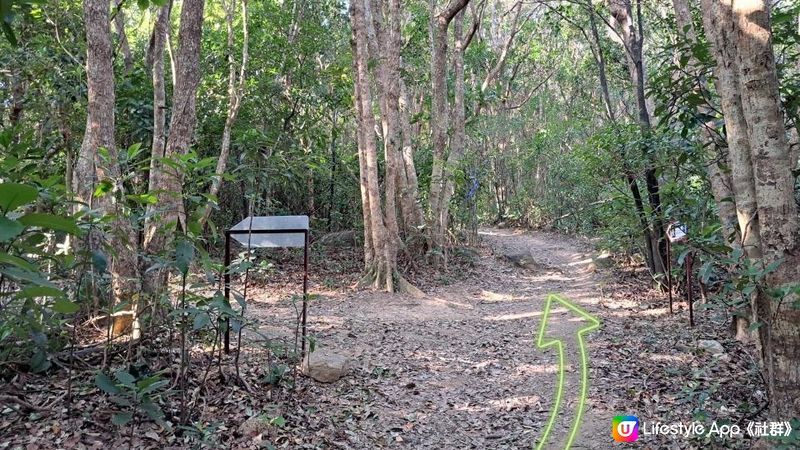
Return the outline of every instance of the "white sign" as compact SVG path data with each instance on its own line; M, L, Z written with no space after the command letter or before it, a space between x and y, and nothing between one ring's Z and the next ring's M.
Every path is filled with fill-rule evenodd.
M309 230L309 216L249 216L231 228L231 237L247 248L266 248L305 247L305 235L301 230ZM279 230L295 230L283 233Z
M687 229L686 225L679 222L672 222L668 227L667 232L667 236L670 242L677 242L681 241L685 239L687 235Z

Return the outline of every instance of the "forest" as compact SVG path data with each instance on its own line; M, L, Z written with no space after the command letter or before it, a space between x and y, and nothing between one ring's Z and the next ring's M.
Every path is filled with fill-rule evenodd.
M800 0L0 0L0 385L0 449L664 449L800 449Z

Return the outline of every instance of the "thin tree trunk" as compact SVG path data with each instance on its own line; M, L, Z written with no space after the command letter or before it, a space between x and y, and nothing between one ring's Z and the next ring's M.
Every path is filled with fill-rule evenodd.
M149 186L155 186L155 178L164 155L166 143L166 96L164 62L164 53L171 10L171 1L159 9L158 15L154 26L150 49L148 53L148 65L152 67L153 99L153 134L149 176Z
M699 114L708 118L702 124L699 131L700 143L701 147L711 149L706 166L707 175L716 204L724 238L726 242L738 243L739 238L737 224L736 208L730 172L723 169L729 166L727 151L723 142L719 142L715 122L713 109L704 104L698 107ZM697 42L696 34L691 16L691 10L687 0L672 0L679 32L684 38L688 44L693 45ZM687 66L689 71L697 81L696 90L700 91L703 98L710 98L705 85L705 80L699 68L699 63L692 53Z
M635 28L630 0L611 0L609 4L612 15L619 28L619 34L623 37L624 45L629 62L630 77L634 87L637 104L639 124L643 139L649 136L652 128L645 90L645 73L642 54L643 38L641 11L641 5L637 3L637 16L640 30ZM649 223L649 244L653 257L653 271L656 276L665 274L666 242L665 238L658 179L655 173L654 162L645 142L642 149L642 154L650 161L645 171L645 184L651 211ZM658 286L664 286L659 279Z
M372 110L372 97L368 69L367 27L364 0L351 1L351 20L355 44L356 80L359 118L362 146L358 149L363 155L363 179L366 183L366 192L367 202L363 206L365 210L365 227L369 226L371 232L372 254L372 264L366 268L367 279L371 281L375 289L384 286L389 293L394 291L392 275L393 269L387 254L387 231L383 220L378 179L378 168L375 138L374 134L375 122Z
M418 229L424 222L424 216L422 208L418 198L419 194L419 185L414 160L414 145L416 133L410 123L410 118L411 112L408 91L401 77L399 83L400 88L399 111L403 140L402 159L405 178L404 184L405 188L401 193L404 213L403 220L406 227L406 233L411 232L411 229Z
M133 69L133 58L130 46L125 31L125 16L123 6L125 0L116 0L116 13L114 18L114 22L120 51L122 52L125 71L127 74Z
M450 23L457 13L467 6L469 0L451 0L443 12L438 14L432 9L433 23L431 29L432 33L433 51L431 63L432 97L431 122L433 149L433 158L430 194L429 198L431 213L429 219L428 227L431 234L431 243L436 256L434 260L437 264L443 261L442 255L446 230L442 228L444 207L446 207L442 202L442 195L444 188L444 168L447 145L448 129L448 114L446 81L447 75L447 50L448 42L447 33ZM430 4L435 9L435 1Z
M654 274L656 270L655 257L651 243L652 239L650 228L641 193L635 176L626 159L622 157L624 178L632 196L637 216L639 220L645 244L644 249L645 260L649 269ZM588 1L585 6L588 11L592 38L597 51L596 62L601 89L602 97L604 101L606 113L613 127L617 130L617 121L608 86L605 58L596 22L594 6Z
M168 139L165 150L165 158L175 161L186 153L191 145L196 122L196 95L200 79L199 65L204 4L204 0L184 0L182 7L177 56L176 83L173 94L172 109ZM170 164L158 164L150 191L159 196L158 204L148 207L148 218L145 224L144 247L149 254L158 254L167 249L172 242L177 228L185 229L186 223L182 192L183 174ZM159 283L152 285L157 287Z
M453 171L460 162L465 152L466 138L465 86L464 57L465 52L463 30L464 8L455 15L453 29L454 42L453 59L454 85L455 90L452 118L453 130L451 141L451 146L443 176L443 188L440 203L440 210L437 216L440 222L438 225L441 232L446 232L449 225L449 203L454 193L455 183Z
M243 38L241 54L241 63L237 70L234 54L234 19L237 0L223 0L223 7L226 16L227 36L227 48L229 72L228 85L228 110L224 126L221 147L214 176L208 193L211 198L218 198L230 154L232 129L238 117L239 110L245 93L246 71L249 58L248 7L248 0L242 0L242 24ZM200 226L203 227L211 214L211 205L207 204L199 221ZM313 178L310 179L313 184Z

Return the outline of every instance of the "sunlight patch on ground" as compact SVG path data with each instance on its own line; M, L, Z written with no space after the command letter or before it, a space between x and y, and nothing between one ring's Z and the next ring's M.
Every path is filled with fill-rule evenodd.
M646 354L639 354L639 356L654 361L661 362L684 363L687 361L687 356L689 355L683 354L675 355L660 353L650 353Z
M427 297L423 302L435 305L444 305L449 307L453 307L465 309L473 309L473 306L469 304L443 299L439 297Z
M585 258L587 259L582 259L580 260L567 263L567 266L575 266L584 265L592 263L592 258ZM573 257L582 257L585 255L577 255Z
M512 314L508 314L493 316L485 316L481 319L488 321L505 321L518 320L532 318L541 316L544 313L541 311L537 311L533 312L520 313Z
M491 410L504 410L509 411L520 408L527 408L534 407L538 410L542 409L541 397L534 395L518 396L486 401L484 404L475 404L469 403L455 406L456 411L477 412Z
M482 290L479 296L480 299L486 302L490 302L491 303L495 302L512 301L516 299L513 295L497 293L489 291Z
M546 374L554 374L558 373L559 366L555 364L520 364L515 369L515 373L518 375L523 375Z

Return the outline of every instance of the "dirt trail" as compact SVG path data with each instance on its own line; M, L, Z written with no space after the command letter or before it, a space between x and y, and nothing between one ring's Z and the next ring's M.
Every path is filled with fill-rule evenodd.
M323 346L354 357L358 366L352 375L331 386L308 382L304 402L318 408L325 419L306 425L306 432L319 435L327 442L338 442L341 448L430 448L435 449L490 448L497 449L530 448L538 442L552 404L557 373L557 354L536 349L535 338L547 293L558 293L594 313L599 299L599 276L589 272L590 247L581 241L556 234L515 232L511 230L485 229L480 232L486 246L476 263L478 276L435 289L421 299L363 291L341 299L325 298L312 309L310 329ZM610 416L595 410L590 399L581 433L573 448L610 448ZM551 444L560 441L575 409L578 380L577 356L569 350L563 413L556 424ZM538 267L534 270L520 269L498 257L503 254L530 251ZM562 330L579 325L556 313L553 328Z

